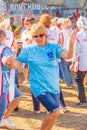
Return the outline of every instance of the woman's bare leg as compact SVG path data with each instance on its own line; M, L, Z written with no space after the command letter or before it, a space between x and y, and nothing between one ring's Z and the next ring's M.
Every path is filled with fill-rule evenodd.
M60 112L58 109L57 111L56 111L52 113L47 114L45 118L42 123L41 128L41 130L51 130L56 121L58 116Z
M10 115L18 105L21 99L22 98L18 98L18 99L12 101L10 105L6 111L5 116L4 114L4 119L9 117Z

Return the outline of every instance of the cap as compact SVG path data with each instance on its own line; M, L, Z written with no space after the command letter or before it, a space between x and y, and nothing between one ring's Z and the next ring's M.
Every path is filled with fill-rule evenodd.
M57 22L59 24L61 24L63 22L64 18L59 18Z

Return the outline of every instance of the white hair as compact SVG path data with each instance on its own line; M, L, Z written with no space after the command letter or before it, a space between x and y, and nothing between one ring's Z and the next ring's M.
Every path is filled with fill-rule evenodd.
M77 26L79 26L83 28L83 29L87 29L87 18L82 16L80 16L77 22Z

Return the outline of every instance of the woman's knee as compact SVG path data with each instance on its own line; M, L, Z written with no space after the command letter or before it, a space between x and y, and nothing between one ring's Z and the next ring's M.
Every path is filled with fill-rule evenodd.
M51 113L53 116L53 118L59 117L57 116L61 113L59 112L61 111L57 110L55 111L52 113Z

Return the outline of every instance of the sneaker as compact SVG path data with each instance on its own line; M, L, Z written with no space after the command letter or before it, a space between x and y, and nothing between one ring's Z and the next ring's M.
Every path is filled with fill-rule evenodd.
M65 113L70 112L66 107L63 107L63 112Z
M41 113L40 110L34 110L34 113L39 114Z
M0 123L0 128L3 127L4 127L4 125L2 121Z
M8 118L6 118L1 121L1 122L4 126L8 128L12 128L12 129L16 127L16 125Z
M29 82L30 81L26 80L22 83L24 84L28 84Z
M74 87L72 86L67 86L64 88L68 89L72 89Z
M82 103L80 102L75 104L77 105L75 106L83 107L87 107L87 102Z

